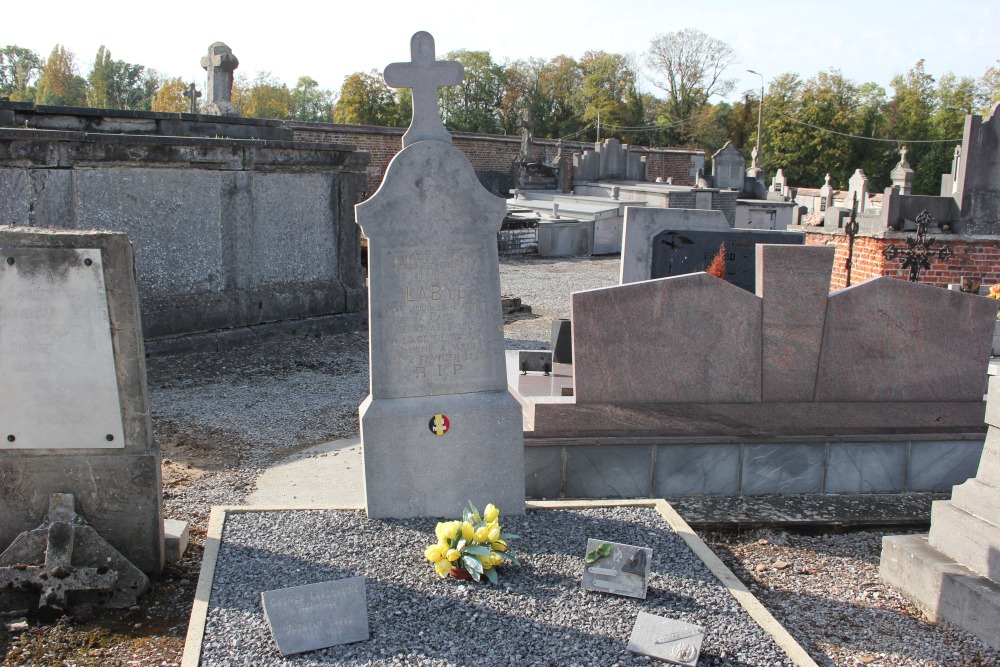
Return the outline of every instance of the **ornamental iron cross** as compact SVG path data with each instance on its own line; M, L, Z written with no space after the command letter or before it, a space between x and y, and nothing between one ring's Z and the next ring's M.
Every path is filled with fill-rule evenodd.
M901 269L910 269L909 282L919 282L921 269L931 269L930 257L936 255L940 261L945 262L952 256L951 248L944 246L936 250L932 250L935 240L926 238L927 229L933 219L930 213L925 210L916 217L917 229L917 235L915 239L911 237L906 238L907 248L905 252L899 247L894 244L883 249L883 256L891 262L901 255L903 259Z
M411 62L390 63L384 70L384 79L387 85L393 88L411 88L413 109L411 124L401 140L404 148L419 141L431 140L451 143L451 136L441 121L438 105L438 88L460 84L464 74L464 67L458 61L436 61L434 39L428 32L419 31L410 39Z

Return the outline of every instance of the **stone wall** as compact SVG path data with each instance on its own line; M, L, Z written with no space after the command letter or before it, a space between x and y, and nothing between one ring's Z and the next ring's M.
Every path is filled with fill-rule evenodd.
M362 199L366 156L345 146L284 141L138 135L97 132L0 128L0 222L32 227L126 231L135 248L144 337L150 339L293 319L362 311L365 307L366 291L353 205ZM145 128L168 121L180 114L132 114L116 119L118 131L126 121ZM97 123L94 116L52 113L45 120L84 127ZM197 130L199 116L182 129ZM267 122L258 129L274 130Z
M943 263L935 257L931 259L931 270L921 270L920 283L940 287L959 282L962 276L982 276L985 285L1000 283L1000 238L982 238L953 234L934 236L935 248L945 244L952 250L952 256ZM910 270L901 268L901 259L887 261L882 253L884 248L893 244L906 248L906 237L915 237L915 232L903 233L888 233L883 237L858 236L855 241L852 262L851 283L856 284L873 277L886 276L908 280ZM846 287L846 261L848 254L848 238L845 234L832 231L806 231L806 245L833 245L836 249L830 290L834 291Z

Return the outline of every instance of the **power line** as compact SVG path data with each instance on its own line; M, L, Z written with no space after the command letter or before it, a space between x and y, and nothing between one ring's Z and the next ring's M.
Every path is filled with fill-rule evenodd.
M832 134L845 137L870 141L882 142L900 144L944 143L961 143L963 138L955 139L925 140L911 140L889 139L862 136L845 133L818 126L799 120L781 112L775 112L779 115L795 123L818 130Z

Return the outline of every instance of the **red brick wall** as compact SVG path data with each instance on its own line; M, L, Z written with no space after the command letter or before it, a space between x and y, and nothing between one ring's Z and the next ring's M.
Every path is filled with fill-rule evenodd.
M402 128L392 128L314 123L290 123L296 141L309 141L352 145L371 154L367 177L367 194L372 194L379 185L390 160L401 148ZM520 150L521 137L454 133L453 144L466 155L477 171L512 172L512 165ZM698 152L684 149L653 149L641 149L647 157L647 179L654 182L657 177L672 177L677 184L693 184L690 174L692 158ZM551 159L557 151L557 141L548 139L535 139L532 144L532 160L541 162L547 153ZM571 155L593 148L593 144L584 142L564 142L564 153Z
M946 245L952 250L952 256L945 263L931 256L931 270L921 270L920 279L921 284L945 287L950 283L959 283L962 276L982 276L985 285L1000 284L1000 239L967 239L936 236L934 248ZM890 261L883 258L882 249L893 244L905 248L907 243L902 238L884 239L865 237L856 237L852 262L851 283L856 284L873 277L886 276L908 280L910 271L901 269L901 258ZM848 253L848 236L806 232L807 245L819 245L836 244L836 250L831 285L831 292L846 287L846 261Z

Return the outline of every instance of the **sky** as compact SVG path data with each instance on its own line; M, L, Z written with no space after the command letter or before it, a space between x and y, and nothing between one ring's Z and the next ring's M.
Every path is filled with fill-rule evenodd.
M924 58L926 71L936 77L949 71L978 78L1000 59L1000 4L994 0L913 1L900 3L847 0L819 3L778 0L759 2L668 0L506 0L502 2L394 0L343 3L305 0L213 0L192 3L48 0L41 6L26 2L10 2L0 17L0 43L30 48L46 58L56 43L74 52L80 75L87 75L99 46L106 45L114 59L137 63L204 86L205 73L198 64L212 42L223 41L241 61L237 72L249 77L266 70L292 88L303 74L316 79L322 88L338 90L345 76L358 71L382 70L390 62L409 60L409 38L420 29L434 35L438 57L457 49L489 51L495 61L566 55L577 58L590 49L633 55L640 61L654 36L694 27L733 46L740 60L726 72L738 81L731 99L738 99L743 90L760 88L760 78L745 71L752 68L768 79L789 71L806 78L835 67L857 83L873 81L888 89L890 80ZM657 92L643 76L642 90Z

